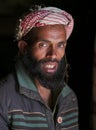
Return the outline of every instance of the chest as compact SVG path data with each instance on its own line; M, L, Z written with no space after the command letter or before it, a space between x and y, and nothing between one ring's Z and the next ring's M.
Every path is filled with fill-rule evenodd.
M72 123L72 117L73 119L76 115L76 112L73 113L73 111L66 112L66 106L62 105L56 105L53 111L45 105L42 103L38 101L34 100L22 100L22 102L18 101L19 102L14 105L15 106L11 106L9 113L8 111L9 126L11 130L13 129L18 130L65 130L74 124L74 119ZM71 118L71 123L70 121Z

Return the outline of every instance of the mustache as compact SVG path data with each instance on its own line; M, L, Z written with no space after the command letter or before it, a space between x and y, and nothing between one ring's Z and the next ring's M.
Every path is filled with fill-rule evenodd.
M60 62L56 59L46 58L48 59L43 59L38 61L38 63L44 63L51 62L55 62L59 63Z

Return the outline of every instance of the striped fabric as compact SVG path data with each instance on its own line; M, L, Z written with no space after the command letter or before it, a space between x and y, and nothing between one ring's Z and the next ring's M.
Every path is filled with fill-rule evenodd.
M33 11L27 15L22 19L20 19L19 27L16 29L18 30L16 36L17 40L19 40L24 36L34 27L36 27L48 25L61 24L66 25L65 27L67 36L67 40L71 34L71 33L73 29L74 21L71 15L65 11L57 8L55 7L44 7L46 8L42 8L35 11Z
M28 129L41 130L48 130L48 125L47 120L45 116L46 115L39 112L25 112L21 110L12 110L14 111L10 111L8 114L8 117L11 123L12 120L11 127L13 129L20 129L21 130L23 129L26 130L24 129L28 130L26 129L30 130Z
M13 110L15 111L11 111L8 113L9 117L8 115L9 120L11 123L11 129L22 130L31 130L29 129L36 130L49 130L48 125L48 123L46 115L42 113L38 112L25 112L21 110ZM56 127L60 129L61 128L65 130L68 130L66 129L71 130L73 128L77 127L78 125L78 109L76 108L72 109L71 109L65 112L62 112L58 115L57 120ZM62 122L58 122L59 117L60 118L62 119Z
M61 125L62 128L71 128L78 125L78 113L77 109L71 109L73 110L68 110L68 111L61 114L63 121L63 123Z

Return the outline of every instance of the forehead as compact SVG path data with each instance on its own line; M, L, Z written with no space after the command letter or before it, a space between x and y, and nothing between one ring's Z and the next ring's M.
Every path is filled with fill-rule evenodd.
M59 24L55 24L57 25L48 25L39 27L35 27L34 30L35 31L36 30L38 32L48 31L53 30L63 31L66 32L65 29L65 25Z
M61 25L49 25L37 27L32 28L29 33L22 38L22 39L26 41L30 44L36 43L38 41L43 39L50 40L54 39L55 40L59 40L66 41L66 35L67 37L66 32L65 26L66 28L66 26L59 24Z
M48 25L46 26L36 27L31 30L30 32L33 38L34 37L40 37L47 36L45 37L49 36L53 36L54 34L54 36L58 35L66 37L66 33L65 26L63 25Z

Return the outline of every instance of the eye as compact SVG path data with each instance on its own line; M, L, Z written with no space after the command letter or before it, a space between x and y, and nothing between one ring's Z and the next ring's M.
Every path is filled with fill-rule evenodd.
M58 44L58 48L63 48L67 45L66 44L65 42L61 42L59 43Z
M40 48L48 47L48 43L44 42L40 42L39 45Z

